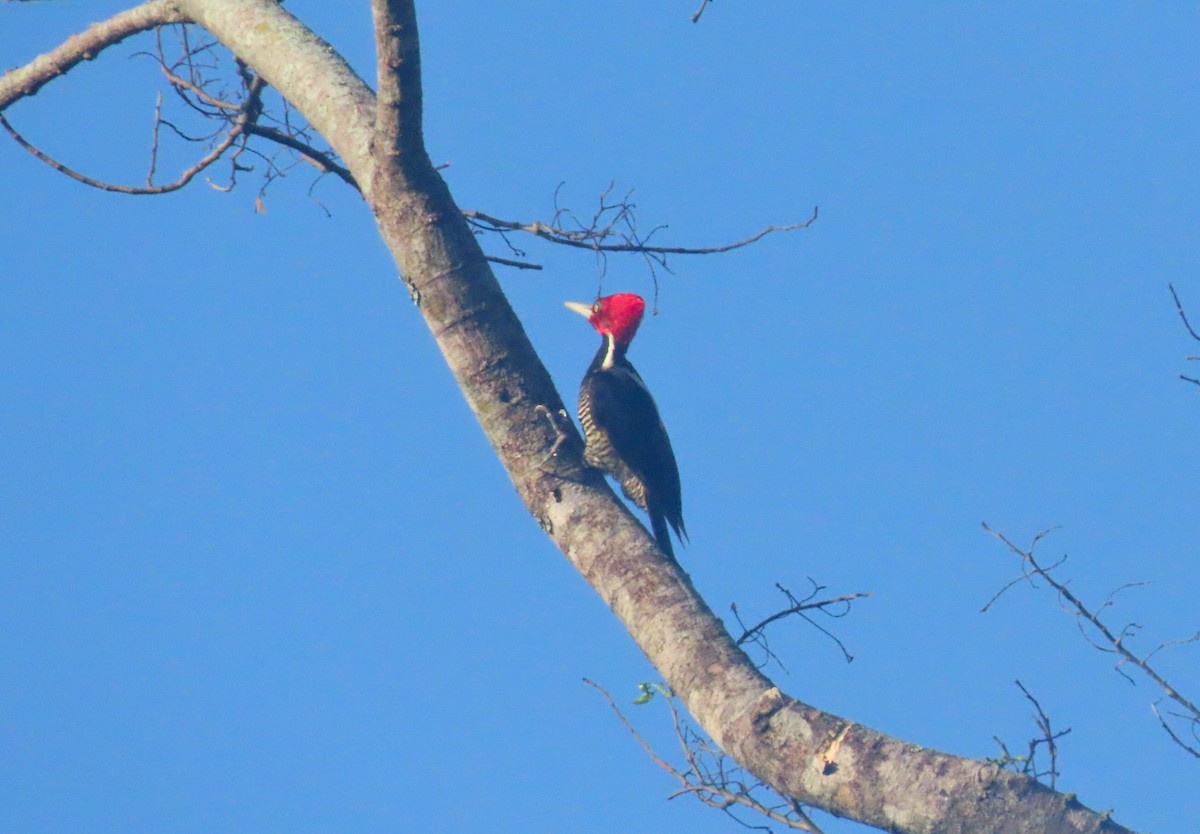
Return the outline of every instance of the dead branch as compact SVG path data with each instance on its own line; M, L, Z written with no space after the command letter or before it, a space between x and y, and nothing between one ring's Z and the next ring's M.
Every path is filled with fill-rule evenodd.
M632 200L632 190L616 201L610 199L615 186L613 182L600 194L596 207L589 218L580 218L571 209L558 205L562 182L555 190L554 201L555 211L550 221L515 221L499 218L478 210L463 210L462 214L477 234L497 233L517 258L524 258L527 254L515 245L509 236L513 233L528 234L548 242L593 252L600 261L601 276L605 273L607 253L629 253L642 255L650 271L657 301L657 267L672 272L668 259L669 255L704 255L725 253L750 245L773 233L808 228L817 220L818 208L804 222L785 225L772 225L746 238L726 244L704 247L662 246L651 243L652 238L666 227L660 224L645 234L639 230L636 218L636 205Z
M63 75L82 62L92 60L104 50L136 34L169 24L186 22L190 19L182 11L175 0L153 0L118 14L104 21L92 24L82 33L69 37L60 45L23 66L0 75L0 112L21 98L34 95L46 84Z
M983 529L1001 542L1014 554L1020 558L1023 566L1021 577L1009 583L985 606L984 611L1009 588L1023 579L1028 580L1032 586L1034 577L1044 580L1074 615L1081 632L1087 641L1099 651L1116 655L1119 659L1113 669L1134 684L1133 679L1123 670L1127 664L1139 670L1162 690L1165 696L1184 711L1171 714L1190 723L1194 735L1200 728L1200 710L1195 703L1180 692L1150 663L1150 659L1167 647L1200 641L1200 632L1186 638L1161 643L1144 656L1137 656L1126 644L1127 640L1137 634L1141 627L1136 623L1128 623L1116 631L1101 619L1101 614L1112 605L1115 594L1126 588L1139 586L1147 583L1127 583L1114 590L1099 607L1093 610L1083 603L1066 585L1055 578L1050 572L1065 562L1065 557L1049 567L1042 565L1035 555L1036 546L1051 530L1047 530L1037 534L1028 549L1021 549L1003 534L983 523ZM1196 751L1179 741L1177 734L1172 731L1169 735L1195 756ZM1163 721L1156 707L1155 714Z
M210 184L222 192L233 189L238 172L251 169L237 160L243 154L250 153L264 160L268 166L258 197L258 206L271 180L284 174L285 166L246 144L250 137L262 138L294 153L322 174L332 174L361 193L361 186L335 154L317 149L308 135L308 126L293 125L285 100L282 118L271 117L262 101L265 84L241 61L235 61L243 83L242 100L235 100L226 92L212 92L220 62L213 54L217 45L211 41L192 44L187 26L180 27L180 56L168 59L160 29L177 18L166 14L151 18L144 28L158 28L155 53L139 52L154 59L172 91L185 106L203 118L227 123L225 127L206 135L190 135L163 114L161 96L156 100L147 180L144 186L123 185L86 174L52 157L21 134L0 113L0 123L23 148L55 170L83 184L106 191L134 195L158 195L180 190L232 150L231 169L227 185ZM769 226L751 236L728 244L705 247L659 246L648 243L662 225L643 235L637 228L631 191L621 201L609 201L613 185L609 184L591 217L583 221L568 209L559 206L556 188L554 217L550 223L510 221L477 210L461 212L478 231L499 234L516 258L487 255L489 262L519 269L542 270L542 265L525 260L526 253L511 242L509 232L529 233L549 242L604 253L632 253L646 256L653 274L655 264L669 270L666 256L718 254L745 247L773 233L809 227L817 218L817 210L803 223ZM170 183L155 186L153 180L158 168L161 130L164 126L186 142L213 142L208 152ZM125 24L117 30L131 34L144 30ZM278 122L280 128L261 123L266 120ZM50 80L39 79L33 90ZM121 23L120 15L108 23ZM63 63L68 70L76 61Z
M695 732L681 716L674 702L675 694L662 684L641 684L642 695L633 703L641 705L653 700L655 694L661 695L669 711L673 728L687 766L685 770L680 770L660 756L638 732L618 707L610 693L592 680L584 678L583 682L600 693L623 725L652 760L683 786L667 798L690 795L707 805L723 812L744 827L770 831L769 827L752 825L733 813L736 808L746 809L790 829L822 834L821 830L798 803L778 795L731 760L710 739ZM770 794L776 801L770 804L758 797L760 793Z
M180 26L180 38L184 45L184 55L169 66L161 42L161 24L157 24L158 62L163 73L179 96L206 117L224 122L224 126L206 136L190 137L162 115L161 95L156 100L149 170L145 186L131 186L114 183L84 174L54 158L26 138L0 112L0 124L21 147L52 168L79 182L104 191L136 195L158 195L180 190L233 149L231 182L237 171L247 169L238 163L238 157L246 150L245 143L252 127L263 114L262 96L267 84L237 61L242 85L241 101L231 101L209 93L194 60L196 55L212 50L214 44L210 42L193 48L188 43L187 26ZM182 172L174 181L156 186L152 180L157 169L161 128L165 125L188 142L212 142L207 153ZM190 67L186 79L175 71L181 64Z
M169 59L161 31L169 24L190 22L173 0L155 0L91 27L44 56L5 75L0 83L0 108L29 94L103 49L139 32L156 30L156 51L135 53L153 58L178 101L199 117L224 124L207 135L191 135L164 114L161 99L156 101L147 182L142 187L115 183L82 172L58 160L26 138L0 114L0 124L26 150L53 169L83 184L106 191L136 195L157 195L179 190L228 154L232 163L227 184L212 186L226 192L236 184L237 173L251 169L238 160L247 153L266 161L267 167L258 197L259 203L272 180L283 175L289 166L247 144L250 137L259 137L297 155L323 175L332 174L360 192L362 188L336 154L318 149L308 134L308 125L293 125L286 99L278 119L267 111L261 96L266 86L243 62L234 60L243 85L240 97L221 89L219 45L209 38L194 43L189 26L179 26L179 54ZM555 193L555 211L551 222L506 220L481 211L467 210L461 212L476 231L499 234L515 257L487 256L490 262L519 269L541 270L541 265L524 260L526 253L511 243L509 233L530 234L549 242L592 251L602 258L608 253L642 254L654 276L656 266L669 270L667 256L719 254L745 247L771 234L806 228L817 220L817 209L805 222L771 226L740 240L711 247L659 246L650 241L664 226L655 226L647 234L638 230L631 191L619 200L611 200L612 184L604 191L590 218L581 218L558 204L559 187ZM154 185L161 145L159 136L164 126L186 142L211 142L207 152L169 184ZM249 93L252 84L262 85L255 96Z
M476 210L463 210L463 214L474 227L489 231L517 231L530 234L550 242L577 248L606 252L629 252L660 255L703 255L724 253L738 249L754 243L770 234L808 228L816 221L819 210L815 207L810 217L802 222L784 225L771 225L746 238L725 244L706 247L659 246L624 238L619 244L603 242L614 233L611 227L571 230L538 221L529 222L504 220Z
M989 760L1001 767L1005 767L1024 774L1039 781L1044 777L1049 777L1048 786L1054 789L1057 778L1060 774L1057 768L1057 740L1071 732L1070 728L1055 732L1052 728L1050 719L1038 701L1018 679L1015 683L1035 709L1034 718L1041 735L1029 741L1026 756L1013 756L1003 741L994 736L1003 756ZM1037 760L1038 750L1045 746L1049 760L1048 770L1038 770Z
M191 166L183 171L175 181L160 186L128 186L103 181L81 173L60 162L32 144L14 128L0 112L0 126L6 130L21 147L52 168L79 182L101 190L134 195L155 195L168 193L181 189L193 180L196 176L221 158L244 134L244 124L240 121L234 123L222 140L218 143L204 156Z
M296 155L323 174L330 172L358 190L358 182L333 154L315 148L306 125L292 125L286 101L280 120L268 114L262 97L267 85L242 61L233 59L241 89L239 95L215 89L220 82L221 59L216 41L207 39L193 43L188 25L178 27L179 55L169 58L162 37L162 29L176 18L160 15L143 28L156 28L156 51L134 53L154 58L167 84L182 104L205 120L223 123L213 132L193 136L164 115L161 93L156 100L147 180L145 186L130 186L111 182L83 173L56 159L21 134L0 113L0 124L24 149L55 170L86 185L106 191L136 195L157 195L179 190L226 155L230 162L230 177L224 186L209 181L214 188L226 192L234 187L239 172L253 170L253 166L241 161L243 155L252 155L267 163L256 203L260 209L267 186L292 166L247 145L250 137L261 137ZM154 185L161 145L160 136L164 127L188 143L211 143L207 152L169 184ZM118 34L142 31L134 25L116 26ZM124 16L119 15L99 27L120 24ZM280 128L262 124L263 120L275 122ZM64 56L59 62L73 66ZM37 62L22 69L29 71Z
M497 256L487 255L486 258L489 262L520 269L539 271L543 269L543 265L524 261L520 261L504 258Z
M1195 340L1200 341L1200 336L1192 326L1189 321L1182 304L1176 291L1173 284L1168 284L1169 288L1173 298L1177 312L1190 336ZM1200 379L1181 374L1179 379L1200 386ZM1190 356L1186 358L1190 361L1200 361L1200 356Z
M766 636L766 626L790 616L798 616L823 633L837 644L847 662L853 662L853 656L849 654L841 640L810 617L805 612L817 610L832 618L841 618L848 614L853 601L870 596L872 592L859 592L818 600L814 598L826 588L809 577L811 588L809 595L802 599L797 598L790 590L778 583L774 586L788 599L788 607L768 616L752 627L746 627L741 618L736 603L731 605L731 610L743 630L742 635L734 642L739 646L748 642L756 645L766 653L767 659L764 664L772 659L787 671L779 657L770 649Z
M1173 297L1176 309L1186 329L1193 339L1200 342L1200 335L1193 328L1189 321L1173 284L1169 284L1169 289Z
M297 152L301 158L322 173L331 173L356 190L362 191L357 182L348 169L338 163L332 155L318 150L295 136L277 129L255 124L247 125L246 133L263 138Z
M1161 699L1151 705L1156 718L1162 727L1176 744L1196 758L1200 759L1200 746L1195 746L1184 741L1180 736L1163 716L1158 707ZM1188 721L1190 732L1196 742L1200 742L1200 723L1193 718L1189 720L1189 716L1178 712L1170 712L1172 717Z

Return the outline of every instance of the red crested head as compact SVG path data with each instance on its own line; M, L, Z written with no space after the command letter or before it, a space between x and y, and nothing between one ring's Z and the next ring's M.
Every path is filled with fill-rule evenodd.
M590 306L574 302L567 302L567 307L585 316L598 332L604 335L611 334L615 343L627 347L636 333L644 315L645 303L640 296L630 293L619 293L600 298Z

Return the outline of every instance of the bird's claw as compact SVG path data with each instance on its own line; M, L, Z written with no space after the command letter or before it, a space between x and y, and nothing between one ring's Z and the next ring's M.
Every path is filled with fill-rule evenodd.
M571 439L571 434L563 429L560 419L570 425L570 418L565 409L559 409L555 413L544 405L539 404L535 408L535 412L545 417L555 434L555 439L549 451L543 460L539 463L539 467L544 469L551 459L555 458L563 445Z

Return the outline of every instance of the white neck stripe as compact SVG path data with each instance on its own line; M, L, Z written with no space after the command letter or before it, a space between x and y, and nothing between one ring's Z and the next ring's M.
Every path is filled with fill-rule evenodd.
M613 368L615 357L615 340L612 334L604 334L607 342L607 351L601 367L606 370Z

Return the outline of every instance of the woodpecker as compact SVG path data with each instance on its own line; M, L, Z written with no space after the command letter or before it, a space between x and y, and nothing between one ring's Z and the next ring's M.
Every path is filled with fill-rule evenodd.
M682 515L680 476L670 441L654 401L644 382L625 355L643 317L646 302L636 294L621 293L599 298L593 305L567 301L566 307L586 317L603 338L601 344L582 381L579 394L578 411L585 438L585 462L618 480L626 496L648 514L658 546L666 555L674 558L668 523L682 544L688 539Z

